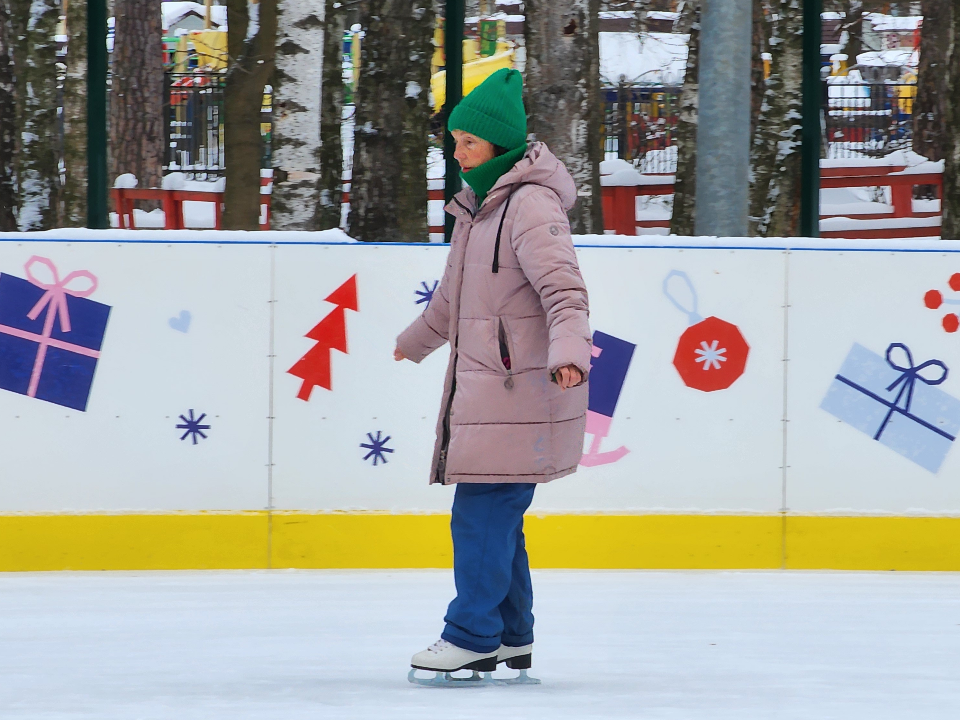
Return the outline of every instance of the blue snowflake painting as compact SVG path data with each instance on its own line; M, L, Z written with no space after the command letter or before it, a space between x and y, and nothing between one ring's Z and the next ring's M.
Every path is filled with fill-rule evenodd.
M438 285L439 281L434 280L432 288L429 286L427 282L421 282L422 290L416 290L415 292L419 299L415 300L416 304L426 303L428 306Z
M382 431L377 431L375 438L372 433L366 433L370 443L361 443L360 447L370 451L364 456L363 460L373 459L373 465L376 466L379 460L385 464L387 460L383 453L393 453L394 450L386 447L386 443L391 439L391 435L382 439Z
M202 431L209 430L211 426L208 424L201 424L206 416L206 413L201 413L199 417L195 418L193 409L189 409L189 417L182 415L179 416L183 423L176 425L176 428L185 430L180 440L185 440L188 436L192 436L192 440L194 445L198 444L198 436L203 439L207 439L207 435Z

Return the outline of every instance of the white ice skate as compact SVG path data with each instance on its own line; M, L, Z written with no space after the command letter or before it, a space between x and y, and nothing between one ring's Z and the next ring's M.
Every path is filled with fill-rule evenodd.
M409 682L427 686L478 686L484 684L539 684L539 680L527 677L526 668L530 667L532 644L521 648L508 648L502 645L497 651L489 653L479 653L461 648L441 639L423 651L413 656L408 677ZM520 669L520 677L506 679L494 678L492 674L499 662L506 662L508 667ZM431 678L421 678L416 675L417 670L433 671L435 675ZM461 670L470 670L472 675L464 677L457 677L452 674Z

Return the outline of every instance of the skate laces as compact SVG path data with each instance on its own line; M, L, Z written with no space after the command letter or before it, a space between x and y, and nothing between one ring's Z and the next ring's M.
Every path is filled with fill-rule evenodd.
M428 651L434 653L439 653L446 649L446 648L451 647L451 643L445 640L441 639L427 648Z

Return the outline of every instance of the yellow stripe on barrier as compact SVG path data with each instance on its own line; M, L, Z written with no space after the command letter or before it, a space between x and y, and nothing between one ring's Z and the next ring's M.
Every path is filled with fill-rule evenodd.
M273 515L272 538L272 566L280 568L452 568L452 545L449 528L450 516L445 514L329 513L280 512Z
M237 512L231 513L106 514L57 514L0 516L0 571L176 569L230 569L267 567L268 529L269 521L268 512Z
M787 567L793 569L890 570L925 570L960 571L960 517L884 517L870 516L848 517L814 516L788 516L786 522Z
M532 565L543 568L588 568L607 569L630 568L710 568L779 568L781 564L781 516L689 515L623 515L595 514L529 516L526 521L528 545Z
M0 571L172 569L309 568L449 568L453 564L448 515L357 512L306 513L302 512L214 512L155 514L53 514L0 516ZM533 567L584 569L770 569L782 567L785 546L787 569L899 570L960 570L960 517L874 517L746 515L667 515L551 514L526 517L527 545Z

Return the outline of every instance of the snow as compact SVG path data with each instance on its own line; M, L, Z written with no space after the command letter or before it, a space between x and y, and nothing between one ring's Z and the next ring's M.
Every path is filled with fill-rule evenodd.
M395 719L508 717L541 720L620 718L715 720L829 718L883 720L954 718L959 700L960 574L945 573L535 571L537 636L532 675L544 681L540 686L438 689L413 686L405 680L410 656L436 640L453 587L451 571L241 571L203 572L6 574L0 577L0 634L4 639L0 696L5 720L45 717L63 720L244 720L275 718Z
M917 68L919 64L919 54L915 49L909 48L900 48L887 50L865 52L857 55L857 64L862 66L881 67L893 66L896 67L906 67Z
M874 31L879 32L911 32L917 30L920 26L923 20L922 16L894 16L877 13L864 13L864 19L869 21Z
M647 175L639 172L632 166L628 168L618 169L608 174L601 174L601 186L622 186L671 185L675 182L675 175Z
M203 3L193 2L162 2L162 29L165 31L178 22L191 11L196 13L201 17L205 17L205 8ZM212 5L211 10L211 21L214 26L225 29L227 25L227 7L223 5Z
M118 175L114 183L114 188L127 189L135 189L138 185L138 179L133 173L125 173L124 174Z
M845 203L825 203L821 201L820 208L820 212L821 216L851 216L871 214L892 214L893 210L893 206L883 203L868 201L864 201Z
M621 170L634 170L634 165L630 162L621 158L611 158L600 162L599 167L599 171L601 175L608 175Z
M871 219L859 219L843 217L825 218L820 220L820 230L825 231L843 231L889 229L894 228L900 229L926 227L939 229L942 221L939 216L923 218L893 218Z
M667 33L647 33L599 32L601 79L607 85L617 85L622 75L627 82L639 82L650 85L655 84L674 85L682 83L686 64L688 35Z

